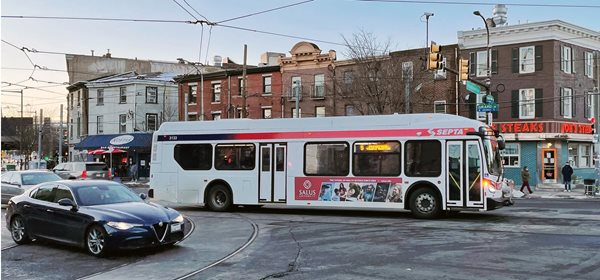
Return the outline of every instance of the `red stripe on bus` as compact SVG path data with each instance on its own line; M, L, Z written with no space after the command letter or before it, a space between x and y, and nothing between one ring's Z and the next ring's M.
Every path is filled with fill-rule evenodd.
M319 131L297 132L275 132L253 133L241 133L232 135L234 140L245 140L258 139L262 140L267 139L303 139L326 138L349 138L358 137L363 138L370 137L415 136L462 136L466 135L466 132L475 131L473 128L434 128L430 129L408 129L386 130L355 130L333 131Z

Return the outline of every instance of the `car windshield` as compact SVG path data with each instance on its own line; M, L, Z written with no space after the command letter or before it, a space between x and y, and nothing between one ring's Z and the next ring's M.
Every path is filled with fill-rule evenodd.
M62 180L62 178L57 175L53 173L24 173L20 176L22 176L22 184L25 185L35 185L46 182Z
M102 184L100 185L79 187L75 189L75 193L79 201L79 205L85 206L100 205L133 202L142 202L143 200L125 186L113 184Z

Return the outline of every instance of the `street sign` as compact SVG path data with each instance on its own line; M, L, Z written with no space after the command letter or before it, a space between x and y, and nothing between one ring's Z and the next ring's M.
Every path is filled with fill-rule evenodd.
M498 110L498 104L496 103L480 103L482 104L477 104L477 112L497 112Z
M476 94L480 94L481 92L481 88L477 85L474 83L470 81L466 81L466 88L467 90Z

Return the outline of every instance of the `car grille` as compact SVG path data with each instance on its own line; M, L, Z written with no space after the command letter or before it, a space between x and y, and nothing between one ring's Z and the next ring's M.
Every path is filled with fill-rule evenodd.
M160 242L164 242L163 241L167 233L169 227L169 223L167 222L159 222L161 223L154 224L153 227L157 237Z

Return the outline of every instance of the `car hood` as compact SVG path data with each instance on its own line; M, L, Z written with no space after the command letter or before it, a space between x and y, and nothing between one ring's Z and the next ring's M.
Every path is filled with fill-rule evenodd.
M154 203L140 202L129 202L125 203L108 204L91 206L83 206L81 210L85 210L101 221L105 221L124 222L140 224L153 224L161 222L167 222L177 217L178 212L174 210Z

